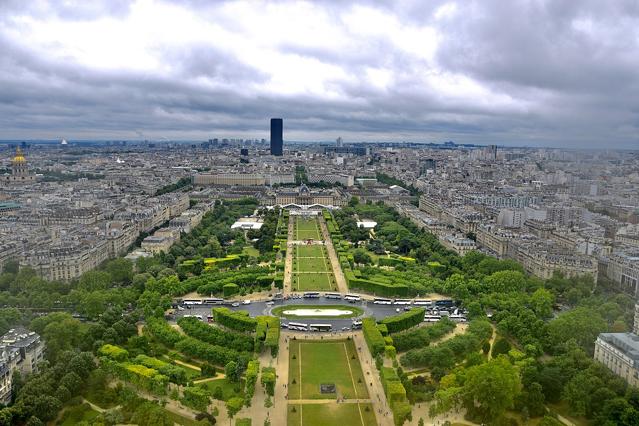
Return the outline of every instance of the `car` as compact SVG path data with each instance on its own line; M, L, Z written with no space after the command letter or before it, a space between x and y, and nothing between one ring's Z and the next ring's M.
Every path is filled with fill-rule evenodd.
M402 311L401 310L400 308L396 308L396 310L394 310L398 313Z
M269 306L273 306L274 304L274 302L273 301L270 301L266 302L266 305Z
M351 329L348 327L342 327L342 331L348 331Z
M238 302L234 302L230 305L233 307L239 307L240 305L240 303Z
M412 308L408 306L406 306L402 309L404 309L404 311L410 311Z
M185 309L183 306L179 305L178 304L177 309L180 311L186 310Z
M248 305L251 304L251 300L245 300L241 303L244 305Z

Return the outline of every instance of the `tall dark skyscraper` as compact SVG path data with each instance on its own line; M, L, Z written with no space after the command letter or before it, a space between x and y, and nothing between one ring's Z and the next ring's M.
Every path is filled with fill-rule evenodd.
M271 155L278 156L283 156L283 119L279 118L271 118L270 128L271 132L270 139L270 147Z

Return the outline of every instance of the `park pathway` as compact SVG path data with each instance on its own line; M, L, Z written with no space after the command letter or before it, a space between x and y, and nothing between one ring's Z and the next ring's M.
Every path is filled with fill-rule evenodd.
M329 232L325 221L322 215L319 215L318 218L322 235L332 267L336 282L338 292L344 294L348 293L348 287L342 270Z
M286 296L290 294L292 290L292 270L294 245L293 242L294 238L295 224L295 216L291 215L289 217L288 229L287 246L285 261L284 275L283 288L283 295Z

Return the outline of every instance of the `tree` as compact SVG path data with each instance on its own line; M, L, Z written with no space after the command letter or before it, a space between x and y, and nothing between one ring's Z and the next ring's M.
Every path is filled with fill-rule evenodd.
M353 259L355 263L360 264L370 264L372 261L371 257L365 250L361 249L358 249L353 252Z
M484 364L472 367L467 370L465 382L462 389L462 399L467 410L485 422L494 421L502 416L506 410L513 407L514 399L518 395L521 384L518 373L514 366L510 364L507 357L500 356Z
M561 352L565 345L569 340L574 339L584 349L592 354L593 350L593 344L600 332L606 331L607 325L604 319L596 312L589 308L579 307L560 315L549 323L547 329L548 334L545 343L547 350L554 353Z
M539 288L532 294L530 300L532 307L533 311L540 317L545 319L551 317L552 314L553 296L549 291L543 288Z
M243 398L237 397L232 397L234 398L230 398L226 403L226 406L229 418L233 418L241 409L244 403L244 402Z
M229 361L225 366L225 374L229 381L234 382L238 382L239 380L239 373L238 364L234 361Z

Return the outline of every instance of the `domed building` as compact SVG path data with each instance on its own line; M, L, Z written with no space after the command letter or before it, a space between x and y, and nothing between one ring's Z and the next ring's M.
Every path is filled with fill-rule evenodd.
M35 176L29 172L27 161L21 149L18 147L16 150L16 154L11 162L12 166L12 174L8 175L1 176L0 182L1 181L7 184L29 184L35 182Z

